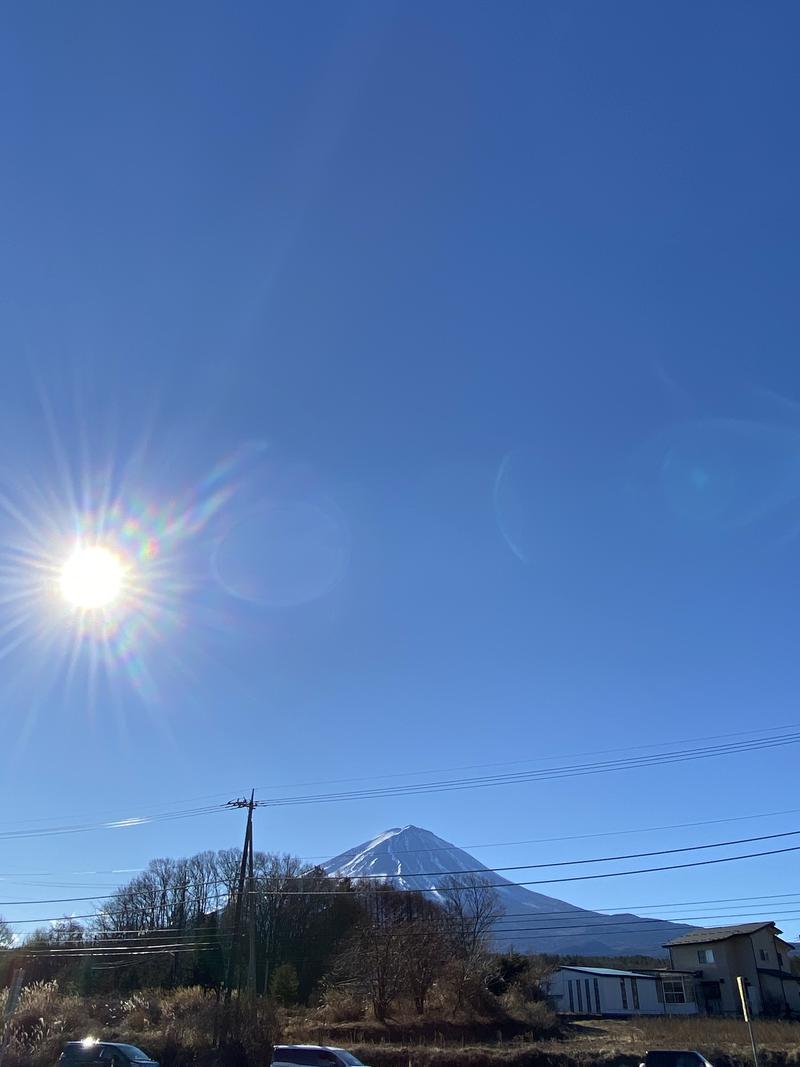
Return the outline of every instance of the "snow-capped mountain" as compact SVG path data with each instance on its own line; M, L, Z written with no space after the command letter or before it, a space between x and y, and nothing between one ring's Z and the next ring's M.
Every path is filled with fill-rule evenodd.
M514 884L488 868L468 853L424 829L410 825L385 831L369 841L338 855L322 865L327 874L357 879L369 876L383 878L400 888L420 890L442 902L447 895L439 890L446 878L462 875L484 878L496 888L504 915L497 921L495 938L497 947L559 954L614 955L632 954L665 955L662 944L692 928L683 925L627 914L604 914L590 911Z

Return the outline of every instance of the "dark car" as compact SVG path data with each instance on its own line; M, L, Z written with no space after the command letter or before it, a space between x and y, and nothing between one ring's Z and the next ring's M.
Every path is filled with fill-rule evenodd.
M66 1044L59 1058L59 1067L108 1067L131 1067L135 1064L151 1067L158 1067L158 1063L140 1048L126 1043L98 1041L88 1038L81 1041L71 1041Z
M713 1067L700 1052L685 1050L652 1050L647 1052L641 1067Z
M275 1045L273 1051L271 1063L273 1067L287 1067L287 1065L302 1065L302 1067L364 1067L360 1060L345 1050L335 1047L316 1045Z

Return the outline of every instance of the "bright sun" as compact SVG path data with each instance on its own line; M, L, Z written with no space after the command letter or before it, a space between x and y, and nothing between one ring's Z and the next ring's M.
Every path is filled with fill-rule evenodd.
M123 581L124 569L120 558L110 550L101 546L78 547L63 566L60 577L60 588L63 596L74 607L85 609L96 609L110 604L120 593Z

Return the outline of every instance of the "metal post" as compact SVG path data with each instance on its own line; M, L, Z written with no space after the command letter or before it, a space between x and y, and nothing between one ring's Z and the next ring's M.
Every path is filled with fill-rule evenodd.
M745 979L741 976L737 976L736 980L743 1012L743 1015L748 1027L755 1067L759 1065L757 1048L748 1007L745 985Z
M9 990L4 1013L2 1039L0 1043L0 1067L2 1067L4 1056L11 1037L11 1019L15 1011L21 990L24 973L23 969L16 969Z

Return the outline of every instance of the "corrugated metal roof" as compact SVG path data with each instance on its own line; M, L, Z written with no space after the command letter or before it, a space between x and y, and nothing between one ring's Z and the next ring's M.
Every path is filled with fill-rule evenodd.
M621 977L650 978L655 978L655 975L641 972L599 967L572 965L564 965L559 969L573 971L600 976Z
M763 922L749 923L722 927L699 929L670 941L663 947L671 947L690 944L700 944L725 940L736 936L747 935L768 927L775 927L774 921L764 921ZM776 933L781 933L776 927Z

